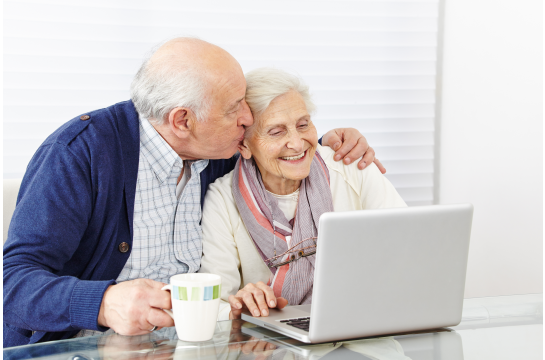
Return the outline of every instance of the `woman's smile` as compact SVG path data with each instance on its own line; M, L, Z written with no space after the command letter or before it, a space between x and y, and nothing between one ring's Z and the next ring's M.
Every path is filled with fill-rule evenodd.
M307 150L304 151L304 152L298 155L288 156L284 157L280 157L279 159L288 163L294 164L298 164L304 161L307 153Z

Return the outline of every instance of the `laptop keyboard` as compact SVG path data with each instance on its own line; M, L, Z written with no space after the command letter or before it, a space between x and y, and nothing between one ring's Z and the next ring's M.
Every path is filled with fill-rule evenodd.
M308 332L309 330L310 321L310 317L305 317L301 318L296 318L290 319L280 320L280 322L297 328Z

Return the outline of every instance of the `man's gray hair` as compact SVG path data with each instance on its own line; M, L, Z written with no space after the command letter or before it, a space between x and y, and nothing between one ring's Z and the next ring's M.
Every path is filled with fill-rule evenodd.
M210 111L211 101L208 91L208 83L206 74L197 66L187 63L182 63L183 60L172 58L165 61L151 61L149 57L142 65L131 83L130 96L139 114L157 125L168 121L168 115L175 107L185 107L193 111L199 121L205 121Z
M306 85L302 79L285 71L274 68L258 68L245 74L247 86L245 99L253 113L254 117L260 116L268 107L273 100L278 97L287 93L292 90L296 91L300 94L304 101L308 112L311 114L315 111L316 107L311 98L308 85Z

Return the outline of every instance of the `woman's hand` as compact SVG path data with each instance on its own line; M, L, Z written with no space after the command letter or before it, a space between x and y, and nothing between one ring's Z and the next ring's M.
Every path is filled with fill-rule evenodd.
M322 145L331 147L335 152L334 160L337 161L344 159L343 161L347 166L355 160L363 156L363 158L358 162L358 167L361 171L368 165L374 162L382 173L386 173L386 170L379 160L375 156L375 152L369 145L366 139L358 130L351 128L339 128L328 131L322 138Z
M229 296L229 301L231 308L230 319L239 319L243 310L247 308L254 317L269 315L269 308L283 309L288 303L287 299L280 297L276 298L272 289L263 282L259 282L255 284L249 283L236 293L238 294Z

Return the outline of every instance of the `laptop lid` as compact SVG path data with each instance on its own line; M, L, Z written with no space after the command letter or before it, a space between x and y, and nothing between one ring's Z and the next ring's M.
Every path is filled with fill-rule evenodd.
M471 204L461 204L325 213L320 219L309 337L312 342L321 342L457 325L461 318L473 207Z

